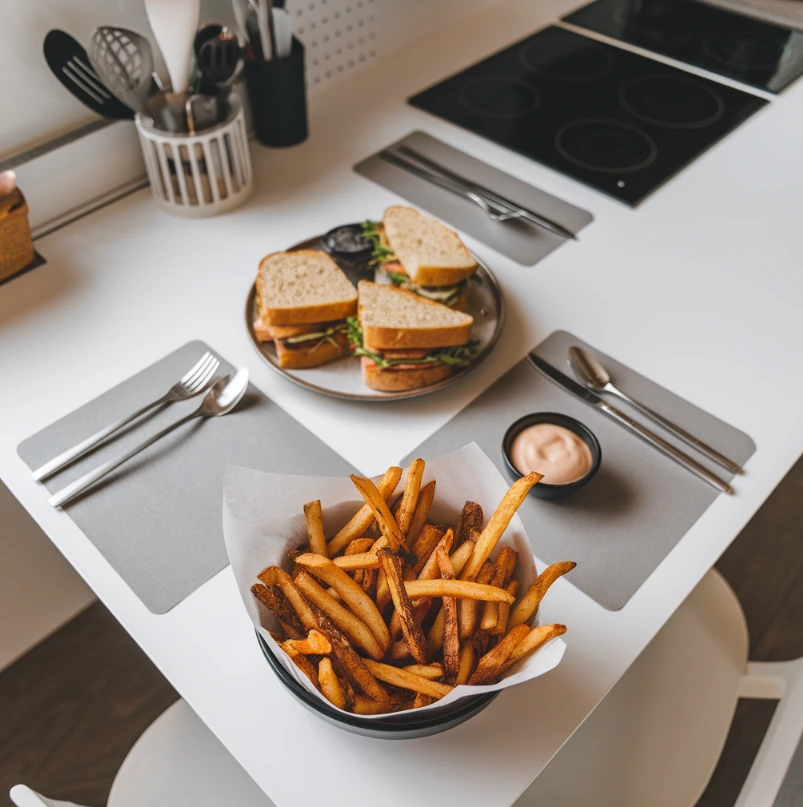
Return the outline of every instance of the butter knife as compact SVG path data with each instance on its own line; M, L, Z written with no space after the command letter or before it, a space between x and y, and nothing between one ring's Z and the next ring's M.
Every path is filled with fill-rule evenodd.
M530 361L544 376L575 396L595 407L616 422L638 436L685 468L724 493L733 494L733 490L730 486L692 458L621 411L612 406L534 353L530 353L528 357Z

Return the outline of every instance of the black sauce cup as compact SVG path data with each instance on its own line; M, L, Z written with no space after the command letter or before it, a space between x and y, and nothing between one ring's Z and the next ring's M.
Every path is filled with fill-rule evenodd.
M529 414L515 421L507 430L503 439L503 457L510 476L517 480L524 475L514 466L511 456L511 448L516 437L525 429L538 424L546 423L564 427L579 436L589 447L592 457L592 466L582 478L568 484L554 485L540 482L530 489L529 495L546 500L559 500L571 494L586 485L596 473L601 463L602 453L600 445L596 437L584 424L572 417L557 413L546 412Z

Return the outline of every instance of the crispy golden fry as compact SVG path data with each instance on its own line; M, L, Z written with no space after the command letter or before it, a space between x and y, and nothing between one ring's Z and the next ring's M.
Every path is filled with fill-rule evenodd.
M529 491L536 483L542 479L542 475L532 472L526 476L519 479L511 486L504 496L500 504L483 530L478 540L471 558L464 568L461 574L461 580L474 580L478 574L483 564L490 556L513 516L525 499Z
M431 544L432 546L422 564L420 555L419 560L413 568L420 580L433 579L438 578L438 566L436 556L436 548L443 547L448 554L454 542L454 533L450 528L443 532L432 525L425 525L419 540L420 544L425 544L425 548Z
M462 600L458 605L459 636L462 641L472 637L476 629L481 607L479 601L470 601ZM486 585L493 575L493 567L491 563L487 561L481 569L476 582L481 584Z
M380 567L379 557L370 551L356 554L340 556L333 559L334 564L345 571L352 571L368 569L375 569Z
M501 672L505 672L508 668L517 662L533 653L549 641L567 632L566 626L559 624L552 624L550 625L544 625L532 628L522 641L517 645L503 666ZM524 624L520 627L527 627Z
M258 578L268 587L278 585L297 615L306 632L318 626L317 622L307 602L299 591L289 574L277 566L270 566L258 574Z
M476 665L476 654L474 646L472 642L465 642L460 646L459 666L457 675L455 681L456 686L466 684L473 673Z
M389 699L389 694L379 681L373 676L365 665L364 660L360 657L344 635L324 612L315 606L310 606L320 630L329 638L332 645L332 652L330 657L337 673L344 682L348 679L358 686L365 694L377 700L383 701Z
M394 551L398 551L401 546L408 552L408 548L405 539L385 500L376 486L370 479L352 474L350 478L368 505L372 510L383 536L387 539L389 547Z
M469 539L462 543L450 556L450 560L456 577L458 577L472 553L474 548L474 542Z
M349 556L364 553L370 551L375 543L374 539L368 538L360 538L352 541L346 548L344 555Z
M362 582L362 588L371 599L375 601L376 595L376 589L378 570L374 569L366 569L364 572Z
M407 534L417 505L425 464L423 459L418 458L413 461L408 468L404 491L400 502L397 520L400 529L403 535Z
M296 585L309 602L325 613L352 644L361 649L371 657L378 660L382 658L385 651L367 625L328 593L308 574L302 571L296 578Z
M295 652L287 652L288 655L296 666L306 675L316 688L320 691L321 689L317 671L311 661L303 654Z
M401 710L409 706L405 703L400 703L394 700L377 700L359 694L355 696L353 703L353 713L359 715L378 715Z
M420 708L431 704L435 702L435 699L427 695L421 693L417 693L413 702L413 708Z
M494 564L494 573L488 584L502 588L506 588L508 582L514 571L518 556L516 551L507 546L502 548ZM493 631L498 620L498 604L487 602L483 608L480 623L480 630Z
M515 627L528 621L536 611L545 594L552 584L561 576L575 568L576 563L570 561L556 563L549 566L541 573L510 614L509 622L510 628Z
M383 569L379 569L378 572L375 601L380 613L384 612L391 600L391 595L386 576Z
M418 556L414 547L427 520L432 503L434 498L436 486L435 480L432 480L420 488L418 499L415 510L406 534L407 542L414 554Z
M279 622L287 638L296 639L302 638L307 634L296 613L280 589L273 587L268 587L260 583L251 586L251 591L258 600L270 610Z
M392 660L403 660L411 657L410 647L405 637L393 643L390 650L389 655Z
M287 640L281 644L282 648L290 655L294 654L313 655L326 655L332 652L332 648L331 643L327 636L318 630L314 629L309 631L305 639Z
M316 500L303 505L308 535L310 552L328 557L327 543L325 538L322 513L322 509L320 500Z
M509 617L511 605L507 603L498 603L498 616L497 621L491 632L495 635L504 635L507 631ZM518 581L514 579L509 582L506 590L514 599L518 594L520 585Z
M399 668L370 660L366 660L365 664L373 675L378 679L394 686L428 695L437 699L445 696L452 690L452 686L429 680Z
M438 663L431 664L425 665L416 664L403 667L406 671L431 680L438 680L444 676L444 667Z
M417 598L450 596L462 599L497 602L513 602L505 590L489 585L471 581L434 579L436 580L417 580L405 582L408 596Z
M530 630L527 625L520 625L511 630L495 647L480 658L476 669L468 681L469 685L481 685L489 683L496 679L501 672L504 664L521 641L529 634Z
M459 656L460 648L457 617L457 606L455 597L443 596L442 601L442 612L444 616L443 638L442 642L443 648L444 669L447 677L452 680L457 676L459 665ZM439 547L436 551L442 581L453 581L455 576L453 567L445 550Z
M328 544L328 557L333 557L345 548L353 539L362 537L374 521L374 512L366 503L334 537ZM385 474L379 484L379 491L384 500L389 499L393 494L402 476L403 469L393 465Z
M379 557L384 571L396 612L399 616L403 634L407 641L412 656L419 664L427 664L427 657L426 640L420 625L416 622L412 607L402 579L402 566L400 558L393 554L391 550L386 548L379 551Z
M389 630L375 604L355 582L347 574L330 560L308 553L297 558L296 563L310 572L316 577L334 588L340 595L351 611L363 621L374 635L381 646L386 650L390 647L391 642Z
M324 658L319 662L318 671L318 678L321 690L327 699L336 707L342 709L346 709L347 703L344 691L329 658Z
M457 549L467 540L472 539L472 532L475 531L479 532L482 528L484 519L482 507L477 503L470 501L466 501L460 515L457 526L455 530L456 535L454 548Z

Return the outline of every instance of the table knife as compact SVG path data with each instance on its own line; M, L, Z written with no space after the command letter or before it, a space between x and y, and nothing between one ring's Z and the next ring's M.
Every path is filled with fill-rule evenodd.
M556 368L534 353L530 353L528 357L532 364L545 376L568 392L588 403L681 465L719 490L730 494L734 492L730 486L686 454L619 410L604 401L595 394Z

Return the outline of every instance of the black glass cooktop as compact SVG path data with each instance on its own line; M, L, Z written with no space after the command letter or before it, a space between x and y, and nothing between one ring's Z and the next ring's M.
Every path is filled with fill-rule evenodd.
M630 204L634 205L767 102L763 99L557 27L550 27L472 66L411 98L410 103L532 158Z
M772 92L778 92L803 74L803 34L727 11L693 0L598 0L563 18L568 22Z

